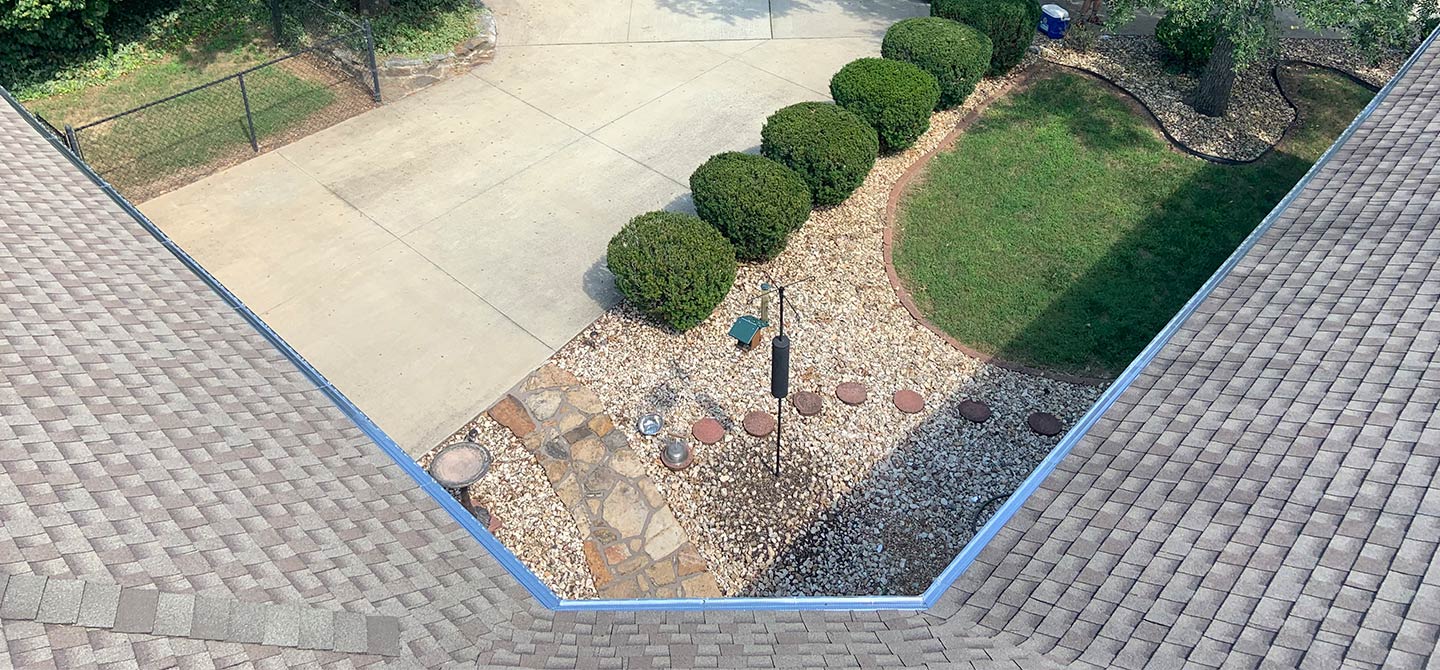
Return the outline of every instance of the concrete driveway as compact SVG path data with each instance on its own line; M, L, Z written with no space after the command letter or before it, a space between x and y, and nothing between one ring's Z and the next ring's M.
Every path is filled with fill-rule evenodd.
M142 210L238 295L413 455L422 452L483 410L618 299L602 256L609 238L634 214L658 208L689 210L687 175L713 152L757 149L762 121L781 105L828 98L829 75L854 58L876 54L884 29L898 19L927 13L928 5L910 0L495 0L500 42L495 62L140 205Z

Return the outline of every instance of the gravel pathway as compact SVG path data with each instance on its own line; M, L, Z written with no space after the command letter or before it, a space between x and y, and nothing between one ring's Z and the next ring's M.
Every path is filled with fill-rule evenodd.
M1111 80L1143 101L1176 140L1199 153L1231 160L1254 160L1278 142L1295 117L1295 111L1282 95L1271 74L1275 61L1250 67L1237 77L1230 108L1224 117L1208 117L1197 113L1185 101L1198 83L1197 75L1177 73L1165 64L1163 48L1150 36L1106 36L1087 52L1077 51L1064 43L1037 35L1036 46L1043 59L1093 72ZM1339 69L1377 87L1384 84L1404 61L1403 54L1392 54L1373 64L1346 47L1343 41L1322 39L1280 39L1277 60L1297 60Z
M939 113L915 148L880 160L861 189L843 205L815 213L775 262L742 266L733 291L709 321L682 336L656 329L622 305L603 316L552 358L598 393L617 422L629 431L644 412L662 412L670 433L688 438L692 423L710 415L728 429L715 445L695 445L695 465L674 473L658 464L659 439L635 437L632 443L727 595L919 594L970 539L981 506L1013 491L1060 438L1038 436L1026 427L1025 418L1036 409L1056 414L1069 427L1097 398L1101 390L1012 372L968 358L916 322L902 306L887 279L882 250L888 195L902 173L941 141L979 101L992 97L1008 82L986 81L965 109ZM783 281L811 278L791 290L792 391L815 391L824 399L820 415L802 418L787 401L783 414L785 443L780 478L773 476L774 438L751 438L738 425L747 412L777 410L768 393L769 353L762 347L743 353L725 333L734 317L758 311L758 284L771 277ZM858 407L843 405L833 393L841 382L860 382L868 387L868 402ZM927 405L919 415L902 414L890 399L901 388L919 391ZM970 398L986 401L995 415L978 425L959 417L959 402Z

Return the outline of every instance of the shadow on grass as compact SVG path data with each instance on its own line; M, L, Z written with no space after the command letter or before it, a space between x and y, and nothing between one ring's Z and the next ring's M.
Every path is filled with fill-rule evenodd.
M745 588L746 595L917 595L923 592L1018 485L1058 443L1059 437L1041 437L1028 430L1024 421L1031 410L1059 413L1068 429L1078 417L1080 389L1031 378L1020 384L1042 392L1018 399L1012 383L1018 373L991 370L943 399L932 399L929 417L895 441L892 452L873 466L863 480L831 506L807 520L809 525ZM1368 99L1369 93L1324 80L1296 82L1296 98L1324 109L1302 108L1302 126L1269 158L1253 166L1194 165L1138 218L1035 311L1035 316L995 348L999 354L1018 357L1073 344L1078 332L1056 328L1057 324L1107 321L1107 328L1095 328L1087 345L1115 349L1108 365L1128 363L1286 193ZM1082 143L1091 150L1117 150L1148 142L1104 108L1086 118L1064 124L1066 131L1087 134ZM959 402L973 398L989 402L995 413L985 424L972 424L959 416ZM1014 130L1026 117L1001 111L975 129L981 133ZM1164 277L1165 284L1139 293L1115 290L1135 277ZM776 490L826 484L803 478L782 477ZM804 431L804 420L787 418L796 431ZM1048 206L1037 193L1031 206ZM794 470L801 473L812 467L796 463ZM1098 396L1098 389L1090 389L1087 402ZM1126 300L1145 299L1133 308ZM1197 161L1176 154L1174 160ZM963 145L953 153L965 156Z
M1073 74L1057 74L991 109L950 152L934 159L923 185L905 199L894 265L931 321L963 343L1007 361L1082 376L1111 377L1124 368L1297 181L1372 94L1336 75L1310 72L1295 85L1303 120L1274 153L1258 163L1236 167L1207 163L1170 150L1144 118L1097 83Z

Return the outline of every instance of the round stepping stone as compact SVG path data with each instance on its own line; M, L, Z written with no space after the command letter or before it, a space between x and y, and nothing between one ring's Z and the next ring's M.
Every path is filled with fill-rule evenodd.
M918 413L924 410L924 399L918 392L908 389L903 389L895 392L892 398L893 404L904 413L912 414Z
M759 411L753 411L746 414L742 421L743 428L749 434L756 437L764 437L769 435L776 427L776 419L767 412Z
M800 415L805 416L814 416L820 414L823 408L823 397L816 393L807 391L802 391L793 394L790 398L792 404Z
M697 441L707 445L715 444L723 438L725 432L723 427L716 419L707 417L696 422L692 427L692 435Z
M835 392L837 398L848 405L855 406L863 404L867 398L867 388L862 384L854 382L845 382L837 386Z
M1027 424L1031 430L1038 434L1045 436L1054 436L1059 434L1063 431L1063 426L1060 420L1052 414L1044 412L1033 412L1027 419Z
M990 408L983 402L972 400L965 400L960 403L958 407L960 415L967 420L976 423L983 423L991 417L992 413Z

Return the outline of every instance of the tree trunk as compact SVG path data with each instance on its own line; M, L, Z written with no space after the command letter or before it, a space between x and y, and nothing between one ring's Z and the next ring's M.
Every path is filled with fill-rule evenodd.
M1236 76L1234 56L1234 45L1226 31L1221 30L1213 49L1211 57L1201 77L1200 84L1195 96L1194 107L1199 113L1214 117L1223 116L1228 106Z

